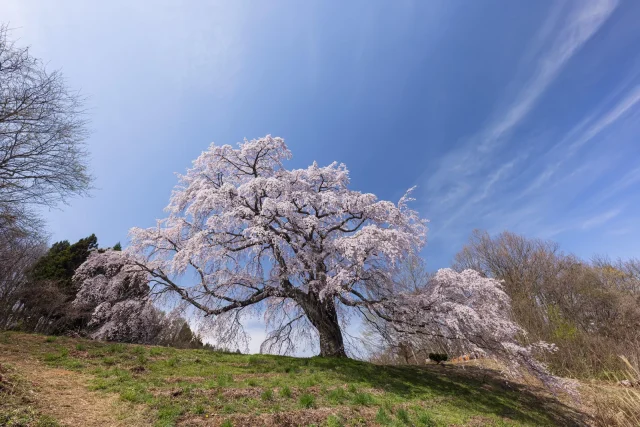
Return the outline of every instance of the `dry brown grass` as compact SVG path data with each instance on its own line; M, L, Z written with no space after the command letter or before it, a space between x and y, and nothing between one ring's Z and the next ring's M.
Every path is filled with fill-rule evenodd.
M620 356L627 369L623 375L612 375L610 384L598 384L594 383L586 386L583 393L592 409L593 424L598 427L635 427L640 426L640 370L625 357Z
M141 426L148 425L147 418L143 410L120 400L117 395L93 392L88 390L88 385L91 377L85 374L64 369L53 368L22 352L0 351L0 359L3 364L9 364L17 370L23 376L28 387L26 394L31 398L31 404L39 412L58 422L49 425L110 427Z
M353 425L364 426L378 426L379 424L374 421L376 412L374 408L361 407L341 408L325 408L308 409L266 414L237 414L226 417L228 418L214 417L207 418L197 417L191 417L182 419L178 425L182 427L193 427L200 426L215 427L224 426L225 421L230 421L234 427L253 427L257 426L270 427L322 426L327 425L326 420L330 417L336 417L336 419L350 419ZM494 421L490 419L484 424L475 424L484 426L489 424Z

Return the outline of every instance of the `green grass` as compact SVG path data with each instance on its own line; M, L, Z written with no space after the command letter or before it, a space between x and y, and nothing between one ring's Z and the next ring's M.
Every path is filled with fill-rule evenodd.
M299 403L302 408L311 408L315 406L315 397L308 393L306 393L301 395L299 399Z
M341 419L338 417L334 415L330 415L327 419L325 425L328 427L343 427L344 425Z
M273 391L270 389L266 389L268 390L263 391L261 395L262 400L267 401L272 401L274 397Z
M369 393L358 392L353 396L351 400L353 404L360 406L371 406L375 404L375 400L373 396Z
M279 392L279 395L284 398L290 398L292 397L292 393L291 389L287 386L285 386L281 388Z
M428 427L437 427L439 423L435 420L435 418L429 413L425 412L424 413L420 413L417 417L418 425Z
M328 401L335 405L339 405L346 401L348 398L348 396L344 389L340 388L335 388L337 389L334 389L329 392L327 397Z
M91 388L100 392L117 394L122 401L146 407L156 426L171 426L181 419L217 416L220 423L227 419L232 426L236 417L242 417L243 425L250 424L252 417L293 416L315 408L331 408L322 420L313 421L316 425L345 426L373 423L391 426L413 425L417 426L478 425L480 419L486 425L537 426L570 424L571 411L555 399L536 394L523 386L512 384L505 386L505 381L496 372L450 366L380 366L354 360L313 357L307 359L265 355L245 355L200 349L179 349L163 347L115 344L60 337L52 342L39 335L13 334L8 341L0 335L0 349L19 351L41 360L50 366L82 372L91 376ZM295 423L288 419L280 422Z
M399 408L396 413L397 420L404 424L408 425L410 422L409 413L403 408Z
M16 372L14 368L6 364L0 364L0 426L29 427L57 427L61 425L54 419L47 415L40 413L31 400L30 391L31 385L26 381Z
M382 425L388 425L392 422L392 418L388 415L384 408L380 407L376 415L375 420L378 423Z
M220 387L226 387L232 384L233 382L233 376L229 374L225 374L221 373L216 376L217 380L217 385Z

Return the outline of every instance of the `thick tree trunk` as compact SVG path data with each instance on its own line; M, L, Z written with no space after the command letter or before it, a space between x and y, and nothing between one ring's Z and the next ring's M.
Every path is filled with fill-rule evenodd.
M334 301L332 298L321 301L316 294L308 294L304 301L299 301L305 313L318 332L320 340L320 356L327 357L347 357L345 352L343 338L339 323Z

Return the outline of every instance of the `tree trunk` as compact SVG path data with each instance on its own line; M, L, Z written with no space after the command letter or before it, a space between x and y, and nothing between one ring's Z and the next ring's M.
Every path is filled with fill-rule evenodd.
M308 318L317 330L319 335L320 347L320 356L325 357L347 357L344 348L343 338L333 298L322 301L314 293L309 293L306 299L299 302Z

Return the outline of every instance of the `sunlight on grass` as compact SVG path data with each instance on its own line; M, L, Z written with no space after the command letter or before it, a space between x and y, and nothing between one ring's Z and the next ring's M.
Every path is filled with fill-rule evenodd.
M478 417L495 425L531 426L562 424L561 408L553 406L550 401L516 388L510 389L502 387L504 380L485 375L473 375L473 369L461 370L446 368L380 366L348 359L331 359L316 357L306 359L265 355L245 355L207 350L187 350L159 347L105 343L94 341L66 339L49 342L44 338L35 341L25 334L25 344L18 351L27 351L49 365L86 373L92 377L89 388L101 392L116 393L121 401L147 407L157 426L172 426L184 418L205 418L213 414L224 417L233 425L234 417L242 416L245 424L252 417L292 414L315 409L332 408L318 425L352 425L372 423L391 426L411 425L428 426L463 425ZM489 393L482 386L493 384Z

